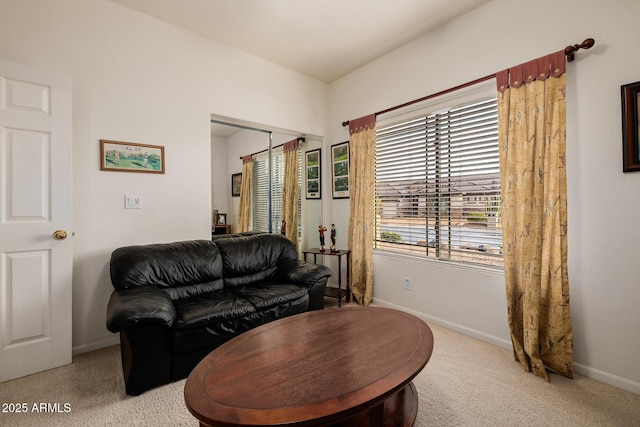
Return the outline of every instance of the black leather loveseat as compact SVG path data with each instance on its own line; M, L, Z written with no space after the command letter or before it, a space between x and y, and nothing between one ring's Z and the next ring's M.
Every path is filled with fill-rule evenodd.
M109 331L120 333L122 363L127 394L137 395L151 388L186 377L200 360L215 348L237 335L259 325L284 317L324 307L323 297L326 284L331 273L328 267L299 261L294 245L283 236L275 234L256 234L208 240L200 240L119 248L112 253L110 265L111 280L114 287L108 306L106 323Z

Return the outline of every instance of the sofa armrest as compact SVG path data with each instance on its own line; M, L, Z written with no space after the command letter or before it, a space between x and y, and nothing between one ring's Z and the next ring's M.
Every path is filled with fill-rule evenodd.
M331 275L331 270L327 267L323 265L314 264L301 261L297 261L294 264L280 270L277 274L278 279L286 283L290 283L309 287L309 302L308 311L324 309L324 295L326 286L328 279Z
M298 261L297 264L290 268L283 269L277 273L278 277L285 282L311 287L322 281L326 282L331 275L331 269L323 265L315 264L302 261Z
M107 329L112 332L118 332L129 327L144 324L152 324L171 327L176 319L176 312L172 301L166 293L160 289L153 287L136 287L122 290L117 290L112 293L107 309L107 317L106 321Z

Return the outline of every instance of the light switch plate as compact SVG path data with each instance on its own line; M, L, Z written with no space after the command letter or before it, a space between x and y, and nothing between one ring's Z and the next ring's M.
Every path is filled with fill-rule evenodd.
M142 204L141 197L140 195L125 195L125 209L140 209L142 208Z

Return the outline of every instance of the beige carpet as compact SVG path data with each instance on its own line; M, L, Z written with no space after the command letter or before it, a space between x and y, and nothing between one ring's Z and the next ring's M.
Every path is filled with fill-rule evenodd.
M419 412L415 426L555 426L640 426L640 396L582 377L570 380L553 374L550 384L521 370L512 357L511 352L431 324L435 339L435 347L431 360L414 381L419 393ZM0 426L197 426L198 424L185 407L183 400L184 380L149 391L137 397L128 397L124 393L119 355L119 348L116 346L75 357L71 365L0 384L0 403L27 403L28 412L19 414L0 413ZM49 403L49 409L56 409L55 402L61 412L49 413L32 412L34 404ZM65 413L65 402L69 411Z

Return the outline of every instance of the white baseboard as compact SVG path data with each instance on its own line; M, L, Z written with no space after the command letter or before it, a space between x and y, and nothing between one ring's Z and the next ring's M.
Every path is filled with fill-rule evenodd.
M374 304L403 311L409 313L426 321L460 333L497 346L506 349L511 350L512 346L511 342L502 338L464 326L420 312L413 310L379 299L375 299Z
M621 389L640 395L640 383L606 372L578 363L574 363L574 372L579 375L613 386L617 388Z
M72 355L75 356L81 354L86 353L119 344L120 343L119 336L115 335L114 337L99 341L94 343L73 347L72 351Z
M438 318L397 305L383 300L375 299L373 304L407 312L426 321L477 339L509 350L513 350L511 342L502 338L498 337ZM606 372L578 363L574 363L574 373L636 394L640 394L640 383Z

